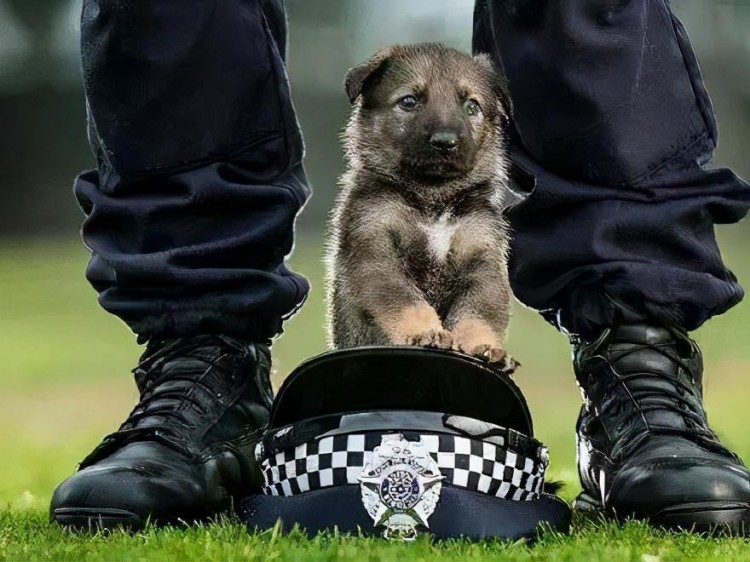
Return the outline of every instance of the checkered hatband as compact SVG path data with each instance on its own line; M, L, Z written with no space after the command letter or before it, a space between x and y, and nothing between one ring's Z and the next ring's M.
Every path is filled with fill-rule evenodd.
M406 440L422 442L445 478L444 483L505 499L524 501L537 499L542 491L548 456L545 447L536 447L534 453L524 454L512 450L506 446L507 440L500 439L498 444L450 434L428 434L412 432L401 432ZM277 496L290 496L327 487L358 483L364 468L370 462L374 448L381 444L382 432L364 432L360 433L320 437L287 449L277 450L265 458L259 453L265 483L264 494Z

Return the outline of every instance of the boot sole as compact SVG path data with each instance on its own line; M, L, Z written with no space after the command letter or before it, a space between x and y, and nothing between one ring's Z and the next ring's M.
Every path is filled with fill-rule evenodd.
M80 532L95 532L105 530L113 530L117 529L136 530L143 528L146 522L142 517L135 513L123 509L107 508L56 508L51 515L51 519L66 528Z
M621 523L629 519L633 519L645 521L653 526L672 531L683 531L713 536L720 535L740 536L745 537L750 536L750 505L738 502L696 502L675 505L652 514L646 515L635 513L624 516L616 513L610 509L604 509L600 501L582 492L574 502L574 509L589 513L595 511L600 512L606 517Z

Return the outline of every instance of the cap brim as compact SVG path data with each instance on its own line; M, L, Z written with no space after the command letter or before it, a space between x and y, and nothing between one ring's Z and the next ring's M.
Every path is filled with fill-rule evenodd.
M367 347L330 351L306 361L291 373L279 391L271 413L270 430L305 420L345 412L370 412L380 410L415 410L445 413L473 418L517 431L533 438L533 426L527 404L520 390L509 376L479 360L459 353L415 347L395 347Z

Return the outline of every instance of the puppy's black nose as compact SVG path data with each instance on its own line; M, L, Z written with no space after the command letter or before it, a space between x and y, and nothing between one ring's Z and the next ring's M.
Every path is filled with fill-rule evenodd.
M450 151L455 149L458 145L458 136L455 132L449 131L440 131L433 134L430 138L430 144L439 151Z

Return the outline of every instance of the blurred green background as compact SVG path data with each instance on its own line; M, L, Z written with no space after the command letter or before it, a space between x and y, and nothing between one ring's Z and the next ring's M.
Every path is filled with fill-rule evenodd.
M0 0L0 206L0 504L16 508L45 507L54 485L74 470L77 462L127 415L137 395L129 372L140 354L133 335L117 320L100 310L82 272L88 255L78 240L80 216L69 187L76 172L92 164L85 140L84 101L79 82L78 39L80 0ZM377 48L396 42L439 40L467 50L470 44L472 0L300 0L288 2L290 21L290 78L307 144L307 168L316 193L299 222L297 250L291 260L292 268L309 276L314 287L310 299L275 345L276 384L300 361L325 349L322 265L323 230L342 163L337 137L349 107L340 86L345 71ZM717 112L722 138L716 161L750 178L750 2L743 0L673 0L673 7L689 29ZM570 482L566 495L576 493L573 427L580 399L570 368L570 350L564 338L529 311L516 304L508 348L524 365L516 377L528 396L540 438L552 447L552 477ZM708 412L717 431L748 461L750 454L750 304L744 303L704 327L697 336L706 354ZM750 286L750 226L743 224L719 230L725 260L743 282Z

